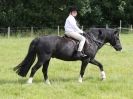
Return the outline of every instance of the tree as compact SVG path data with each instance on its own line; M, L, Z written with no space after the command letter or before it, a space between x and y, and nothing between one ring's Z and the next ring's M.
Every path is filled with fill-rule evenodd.
M113 25L117 25L119 24L119 20L122 20L124 25L126 25L133 24L133 1L131 0L85 0L0 0L0 27L5 27L12 26L10 27L27 26L47 26L49 27L57 25L64 25L65 21L66 18L68 14L68 10L69 6L76 5L78 8L79 9L78 14L79 14L78 18L77 18L82 25L88 26L99 25L101 26L107 24Z

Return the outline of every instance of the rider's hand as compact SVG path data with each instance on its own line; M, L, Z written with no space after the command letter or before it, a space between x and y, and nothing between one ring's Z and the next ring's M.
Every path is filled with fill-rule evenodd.
M83 30L83 33L79 33L82 35L86 34L85 33Z

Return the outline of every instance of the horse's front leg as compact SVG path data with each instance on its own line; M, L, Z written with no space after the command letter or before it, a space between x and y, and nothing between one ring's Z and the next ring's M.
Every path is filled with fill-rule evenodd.
M82 60L81 68L80 73L79 80L78 80L81 84L82 82L83 76L86 68L90 60L91 59L85 59L87 60Z
M103 66L101 63L94 59L90 61L90 63L95 65L98 66L101 72L101 76L102 80L105 80L106 79L106 75L104 71Z

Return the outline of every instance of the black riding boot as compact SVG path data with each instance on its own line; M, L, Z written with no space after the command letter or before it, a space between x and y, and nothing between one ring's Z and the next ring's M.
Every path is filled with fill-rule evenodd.
M84 58L88 55L83 54L81 51L77 51L76 56L78 58Z

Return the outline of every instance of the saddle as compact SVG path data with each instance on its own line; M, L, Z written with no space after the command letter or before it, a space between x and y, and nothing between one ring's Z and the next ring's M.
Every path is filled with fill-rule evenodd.
M64 35L63 38L73 42L74 43L76 43L76 45L79 45L79 41L73 38L66 35Z
M63 38L74 43L76 45L74 49L75 49L75 54L77 50L78 50L79 42L79 41L73 38L66 35L64 35Z
M80 42L77 40L73 38L66 35L65 35L61 38L68 40L66 41L70 41L74 43L75 45L74 51L75 50L73 54L74 56L76 54L78 49L79 45ZM83 51L85 51L83 47L82 53L84 54L85 52ZM84 42L87 43L87 40ZM84 47L85 47L85 46L84 45Z
M77 50L80 42L77 40L73 38L66 35L65 35L61 38L67 39L65 40L71 41L76 44L76 50ZM85 43L90 46L92 45L88 42L88 41L87 39L85 42Z

